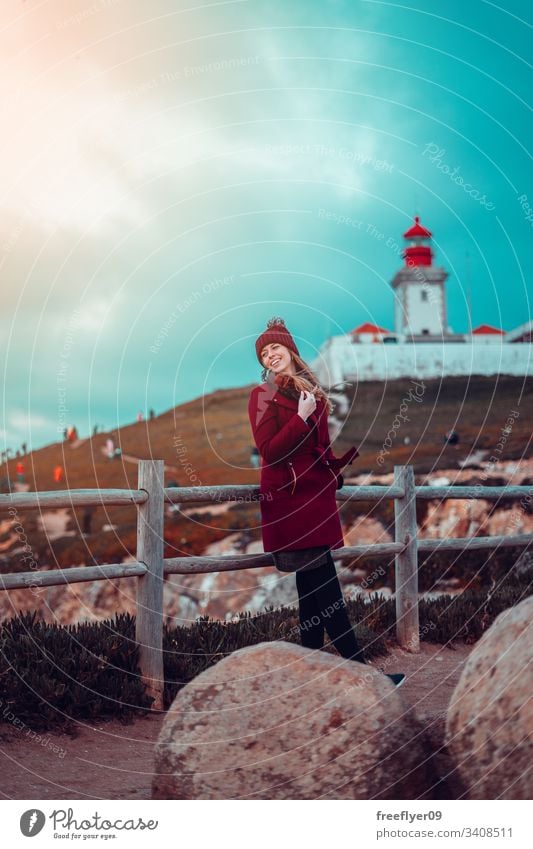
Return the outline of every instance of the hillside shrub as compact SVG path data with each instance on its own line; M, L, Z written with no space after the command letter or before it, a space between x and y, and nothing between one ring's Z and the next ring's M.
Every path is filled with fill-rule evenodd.
M135 618L127 614L103 622L64 626L38 621L35 611L7 620L0 627L0 722L8 722L12 714L32 728L62 727L73 734L76 719L93 720L113 717L125 722L150 710L151 700L145 693L138 666L138 647L135 641ZM165 690L164 695L165 707L169 706L180 689L202 672L236 650L262 642L281 640L300 644L297 607L274 608L270 606L260 613L241 612L233 621L226 622L201 616L191 627L166 625L163 631ZM474 643L503 610L517 604L532 592L527 565L525 571L510 573L503 581L483 590L468 590L455 596L443 595L433 599L419 599L420 640L453 646L458 642ZM395 642L395 600L375 592L347 600L347 611L368 659L385 654ZM337 653L327 639L323 651Z
M0 631L0 693L1 707L0 720L7 721L6 717L10 712L31 727L48 727L60 725L72 730L72 720L78 718L90 720L106 716L124 719L139 710L148 710L152 702L145 694L138 667L138 647L135 641L135 619L128 615L118 615L114 620L66 626L39 621L35 611L9 619L2 623Z

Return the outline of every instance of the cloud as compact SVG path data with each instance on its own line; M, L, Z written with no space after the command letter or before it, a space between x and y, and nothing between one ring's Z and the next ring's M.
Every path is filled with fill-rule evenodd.
M36 413L32 413L21 409L13 409L9 411L7 418L8 420L8 424L15 428L28 429L31 427L47 427L55 423L54 419Z

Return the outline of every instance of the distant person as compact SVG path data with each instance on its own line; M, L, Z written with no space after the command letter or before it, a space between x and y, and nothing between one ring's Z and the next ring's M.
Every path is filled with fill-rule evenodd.
M21 445L21 449L23 453L23 455L26 455L27 451L27 443L25 442L24 441Z
M140 410L137 415L137 420L138 422L142 422L143 420L143 412Z
M91 533L92 518L96 508L95 505L86 505L83 516L83 533L87 535Z
M153 408L150 408L149 413L149 419L151 420L155 418L155 412Z
M65 427L63 431L63 436L64 440L67 440L68 434L68 428Z
M95 424L93 428L93 436L98 434L98 424Z
M24 467L23 463L19 461L16 465L16 468L17 480L20 484L25 482Z
M457 445L459 441L459 434L454 429L450 429L445 435L444 439L445 443L452 445Z
M72 426L68 428L67 437L68 441L73 442L77 440L78 438L78 434L76 426Z
M168 505L168 513L170 514L180 512L180 504L177 502ZM174 480L170 480L166 485L167 488L175 488L179 486L179 483Z
M53 474L53 478L55 483L61 482L63 479L63 470L62 466L58 465L54 467Z
M259 468L260 464L260 454L258 448L254 445L251 450L250 459L251 464L253 468Z
M106 441L105 453L109 460L114 459L115 455L115 447L114 442L112 438L108 438Z
M253 541L253 535L249 528L245 528L242 532L236 543L236 547L245 554L249 544Z

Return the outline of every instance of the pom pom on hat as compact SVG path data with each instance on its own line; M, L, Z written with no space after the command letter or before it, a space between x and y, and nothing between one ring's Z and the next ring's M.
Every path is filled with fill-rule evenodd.
M279 317L273 317L268 320L267 325L267 329L280 325L281 325L286 328L286 326L283 318Z

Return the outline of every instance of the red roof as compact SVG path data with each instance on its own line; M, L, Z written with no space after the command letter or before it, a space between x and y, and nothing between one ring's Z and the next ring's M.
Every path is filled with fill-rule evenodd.
M419 220L420 222L419 216L415 216L415 224L403 234L404 239L419 238L431 238L432 236L431 232L426 228L420 225Z
M375 333L388 334L392 332L387 329L380 327L375 324L366 322L360 325L350 332L353 334L366 333Z
M505 331L490 325L482 324L472 330L472 335L491 334L504 335Z

